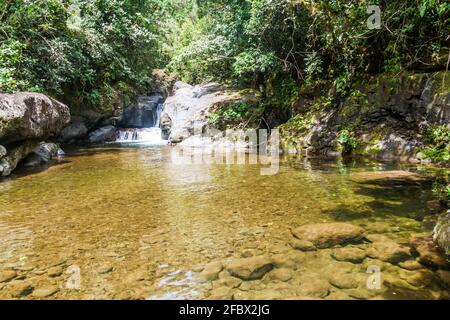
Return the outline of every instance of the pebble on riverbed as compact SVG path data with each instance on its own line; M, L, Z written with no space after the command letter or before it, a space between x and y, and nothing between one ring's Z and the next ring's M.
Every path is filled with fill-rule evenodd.
M199 278L208 281L212 281L217 279L219 274L223 269L223 266L222 262L212 262L205 266L205 267L201 273L200 272Z
M64 271L64 269L60 266L56 266L51 268L47 271L48 276L53 277L57 277L61 275Z
M302 251L316 251L317 249L313 243L309 241L303 240L294 239L291 241L291 245L294 249Z
M11 270L5 270L0 272L0 283L7 282L17 277L17 273L15 271Z
M33 286L29 283L21 281L16 281L18 282L12 281L8 287L10 293L12 297L17 298L18 298L29 295L33 290Z
M258 256L249 258L237 259L229 263L226 267L230 274L236 277L240 278L244 280L254 280L262 278L266 273L273 269L274 266L272 260L265 256Z
M114 266L108 265L102 265L104 266L100 266L97 271L98 274L106 274L112 272L114 268L112 267Z
M357 288L359 284L358 285L358 281L355 278L354 274L340 273L336 273L329 276L329 282L334 286L340 289L350 289Z
M270 273L270 275L272 279L284 282L289 281L291 278L292 280L292 270L287 268L278 268L280 269L276 269Z
M368 256L374 259L378 259L382 261L387 262L394 264L399 264L397 263L403 262L410 259L411 257L409 250L409 248L401 246L397 243L389 240L384 240L386 241L374 242L368 252Z
M310 242L319 249L328 248L338 245L359 242L365 237L365 230L361 227L346 223L320 223L318 224L309 224L301 226L292 230L292 233L296 239Z
M345 261L353 263L361 263L366 257L366 251L358 248L336 248L338 249L334 249L332 253L332 257L338 261Z
M53 295L59 291L58 287L54 286L46 286L37 289L33 291L32 296L35 298L40 299L49 297Z

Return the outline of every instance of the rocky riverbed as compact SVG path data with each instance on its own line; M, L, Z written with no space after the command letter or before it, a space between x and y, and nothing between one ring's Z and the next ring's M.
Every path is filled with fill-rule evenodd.
M284 158L278 176L260 176L260 165L225 165L213 164L197 165L175 162L169 146L140 149L112 148L90 149L68 149L64 160L44 171L17 172L13 179L4 180L0 185L0 265L0 297L10 299L90 299L369 299L448 299L449 268L446 259L430 239L434 224L428 222L438 216L430 214L431 192L417 167L371 162L348 164L337 162L319 162L290 157Z

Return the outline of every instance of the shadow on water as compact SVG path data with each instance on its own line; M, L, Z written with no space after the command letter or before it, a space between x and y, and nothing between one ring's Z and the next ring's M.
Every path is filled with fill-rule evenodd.
M47 171L49 168L63 165L71 163L70 161L64 160L53 160L49 162L50 163L40 165L36 167L25 167L19 164L15 171L9 176L7 177L1 178L0 176L0 182L11 180L27 176L29 176L41 173Z
M431 198L431 191L432 181L426 178L422 181L418 181L405 178L386 177L381 179L375 179L357 182L353 182L354 194L372 198L373 200L365 202L363 207L358 210L352 205L342 205L331 210L324 211L339 221L348 221L360 219L375 219L395 216L413 219L418 221L422 221L426 212L425 213L426 202Z

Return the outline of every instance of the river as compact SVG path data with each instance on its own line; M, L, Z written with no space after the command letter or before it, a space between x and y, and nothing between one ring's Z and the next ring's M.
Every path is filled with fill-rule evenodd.
M393 299L404 298L439 299L448 294L436 279L432 270L421 267L403 267L366 256L357 262L336 259L332 248L304 252L291 248L291 228L309 223L344 222L364 227L369 234L380 234L400 245L405 245L413 235L430 234L432 226L425 217L427 200L431 198L431 186L409 181L373 179L373 174L418 170L416 166L370 161L312 160L283 156L278 174L265 176L260 174L261 165L195 164L181 161L170 146L124 147L112 145L100 148L75 148L66 150L66 155L50 167L32 171L17 171L11 178L0 181L0 269L13 275L12 280L0 282L0 298L105 299L200 299L208 298L269 299L300 298L304 296L331 299ZM238 258L262 255L277 258L284 257L291 262L266 274L261 280L245 281L232 277L223 269L213 281L199 281L198 275L210 262L225 262ZM376 289L367 287L368 269L374 265L379 267L383 283ZM337 273L351 275L346 286L327 279ZM368 241L350 246L367 252L371 245Z

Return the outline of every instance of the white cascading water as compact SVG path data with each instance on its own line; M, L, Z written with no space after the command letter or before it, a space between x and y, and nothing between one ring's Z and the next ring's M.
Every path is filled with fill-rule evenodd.
M117 138L115 142L118 143L154 145L163 145L167 144L167 140L162 140L162 132L160 128L160 122L161 114L163 110L163 104L159 104L154 112L154 120L153 127L147 128L140 128L122 129L117 131Z

